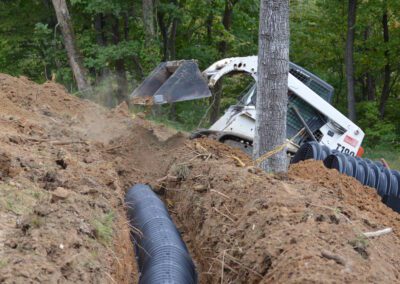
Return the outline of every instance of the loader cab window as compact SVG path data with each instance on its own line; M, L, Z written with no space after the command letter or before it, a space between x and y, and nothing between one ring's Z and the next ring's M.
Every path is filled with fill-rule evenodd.
M242 98L240 99L239 104L245 106L255 106L256 104L256 93L257 89L256 87L256 83L253 83L248 89L248 90Z

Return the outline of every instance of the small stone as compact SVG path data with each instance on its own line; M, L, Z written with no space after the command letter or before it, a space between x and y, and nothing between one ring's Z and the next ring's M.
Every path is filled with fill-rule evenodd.
M57 186L56 190L51 193L52 195L51 201L54 203L60 200L64 200L68 198L69 197L71 193L70 191L65 189L66 188L58 187Z
M19 136L10 136L9 139L10 142L16 144L23 144L24 142L24 140Z
M39 216L43 217L47 216L54 211L52 209L50 206L50 204L46 203L48 204L38 204L34 209L34 213Z
M78 232L82 234L88 235L89 237L94 238L94 230L83 220L81 220L79 225Z
M83 162L88 164L92 163L96 160L95 157L91 156L88 156L84 158L83 161Z
M87 195L96 194L100 192L95 188L93 187L84 186L81 192L80 193L84 195Z
M13 240L11 239L9 239L5 241L4 245L5 245L13 249L17 248L17 243Z
M193 189L198 192L203 192L207 191L207 186L203 184L198 184L194 186Z

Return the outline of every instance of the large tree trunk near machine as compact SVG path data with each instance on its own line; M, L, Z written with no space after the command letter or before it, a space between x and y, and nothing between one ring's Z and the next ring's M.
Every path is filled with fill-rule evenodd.
M260 166L267 171L278 172L287 172L287 156L285 147L280 147L286 142L286 130L288 91L289 53L289 0L261 0L260 9L259 40L258 67L257 97L255 138L254 139L254 158L258 158L275 149L279 149L276 154L267 159L261 161Z
M153 41L155 38L154 17L154 0L142 0L142 14L144 27L146 39L147 43Z
M355 30L356 16L357 0L348 0L348 10L347 31L346 50L345 59L346 71L347 83L347 87L348 95L347 93L348 109L348 116L351 121L356 121L355 95L354 69L354 46Z
M385 57L386 63L384 69L384 81L382 90L379 111L380 109L380 114L381 118L383 118L385 114L386 103L387 103L389 96L390 92L391 70L389 51L388 42L389 44L389 38L388 17L387 8L386 6L382 17L383 37L384 37L385 51ZM386 3L385 1L385 5L387 5Z
M91 88L87 78L87 71L84 67L82 57L76 45L74 32L72 26L68 9L67 5L65 0L52 0L53 5L55 10L57 19L60 26L64 41L65 48L66 48L70 66L72 70L79 91L91 91Z

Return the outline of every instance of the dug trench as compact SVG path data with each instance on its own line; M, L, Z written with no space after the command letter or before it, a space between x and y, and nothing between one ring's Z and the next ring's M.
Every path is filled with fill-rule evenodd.
M325 168L320 162L306 161L292 166L287 175L270 175L253 166L252 161L239 151L210 140L188 140L186 135L131 115L125 105L109 110L68 94L64 88L54 83L38 85L26 79L0 75L0 282L9 283L49 282L108 283L137 283L138 275L123 202L124 193L135 183L149 183L167 206L196 264L200 283L363 283L400 282L400 236L399 215L381 203L375 190L361 185L356 180ZM373 238L363 237L363 233L389 227L393 229L392 233Z

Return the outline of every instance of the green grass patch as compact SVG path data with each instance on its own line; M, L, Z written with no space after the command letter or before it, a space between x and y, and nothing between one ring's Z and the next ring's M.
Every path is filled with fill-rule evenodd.
M91 223L94 228L96 237L100 243L104 245L108 245L111 243L113 236L113 230L114 214L111 210L109 213L105 214L99 218L94 219Z
M378 160L382 158L386 160L386 161L389 165L391 169L400 170L400 149L394 148L390 149L380 148L376 147L378 148L367 148L365 149L365 153L363 157L366 158L373 160Z
M14 214L21 215L28 214L32 212L35 205L42 200L45 199L48 194L39 188L29 188L21 186L23 188L19 188L13 185L4 183L0 185L0 209L7 211L13 212Z
M1 259L0 262L0 269L1 269L5 268L8 264L8 260L6 259Z

